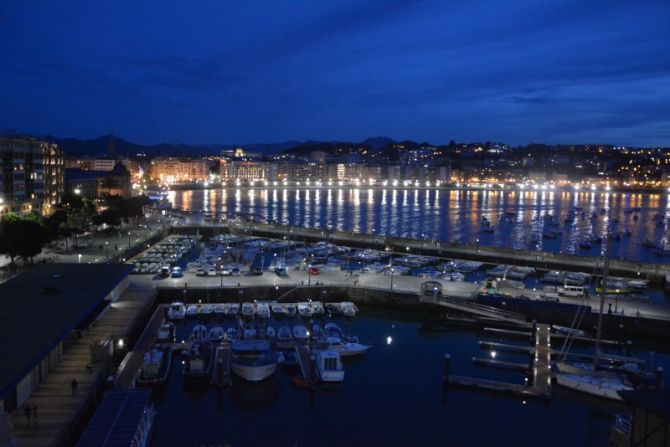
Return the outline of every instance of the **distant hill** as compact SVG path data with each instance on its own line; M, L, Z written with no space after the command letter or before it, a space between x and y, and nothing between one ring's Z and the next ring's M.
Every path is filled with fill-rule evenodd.
M131 156L141 152L151 156L201 156L217 154L226 149L242 147L250 151L265 154L273 154L297 146L301 142L293 141L265 144L260 143L254 144L204 144L196 145L181 143L174 144L170 143L164 143L152 145L137 144L126 140L122 137L114 136L113 142L116 153L122 155ZM110 143L110 135L104 135L92 139L62 138L51 136L45 136L44 138L55 143L68 155L89 155L106 154Z
M117 154L128 156L143 153L150 157L159 156L203 156L217 154L224 150L238 147L242 147L249 151L269 155L294 150L299 153L314 150L318 150L324 146L334 146L340 144L345 144L365 146L376 149L385 147L395 141L386 137L377 137L369 138L359 143L350 143L310 141L289 141L274 143L233 144L221 144L217 143L209 144L164 143L151 145L144 145L131 142L119 136L113 136L113 145ZM68 155L91 155L106 154L110 143L110 135L104 135L92 139L64 138L53 136L45 136L44 138L55 143Z

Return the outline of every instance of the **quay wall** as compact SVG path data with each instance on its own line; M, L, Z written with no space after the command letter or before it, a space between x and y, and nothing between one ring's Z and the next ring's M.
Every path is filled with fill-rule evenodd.
M403 309L410 311L422 311L442 314L453 313L449 309L434 304L421 302L419 294L362 287L313 285L314 286L282 287L265 286L212 288L200 287L159 287L157 302L166 303L179 300L189 303L199 302L238 302L258 300L263 301L273 301L281 298L280 302L298 302L311 300L327 302L351 301L357 304L385 308ZM651 338L666 337L670 330L670 321L615 314L605 314L603 320L604 336L616 339L626 336L651 337ZM503 309L524 315L529 322L534 320L543 323L570 326L574 317L572 312L557 312L553 309L533 308L517 305L509 300ZM585 315L581 325L582 329L592 331L597 324L598 314L594 312Z

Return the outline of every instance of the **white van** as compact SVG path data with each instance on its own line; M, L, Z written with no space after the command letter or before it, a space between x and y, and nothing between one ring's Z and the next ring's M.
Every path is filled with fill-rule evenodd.
M582 286L578 286L567 285L558 288L558 292L559 296L571 297L576 298L584 298L588 296L588 290Z

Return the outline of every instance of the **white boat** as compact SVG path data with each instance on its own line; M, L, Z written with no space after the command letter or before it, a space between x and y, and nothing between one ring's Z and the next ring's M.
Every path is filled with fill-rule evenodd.
M192 304L188 306L186 313L189 316L195 316L199 315L200 311L200 306L196 304Z
M226 315L230 316L234 316L238 315L240 306L236 303L230 303L226 308Z
M234 342L231 346L232 351L231 366L232 371L239 377L245 380L253 382L259 382L268 378L274 374L277 368L277 357L276 353L272 351L269 342L266 340L245 341Z
M213 306L213 310L214 314L218 315L218 316L226 314L225 313L225 308L224 304L214 304Z
M208 316L212 314L213 312L213 306L210 304L205 304L201 306L199 312L201 315Z
M355 317L357 313L358 310L354 303L350 302L342 302L340 307L344 316L349 317Z
M296 341L307 341L309 337L309 333L306 327L301 325L300 325L293 327L293 336Z
M648 280L632 279L627 281L627 284L629 288L637 290L642 290L646 289L648 285Z
M289 342L291 341L293 337L292 332L289 326L283 325L285 326L280 326L277 331L277 340L281 342Z
M314 351L321 352L319 351L330 350L337 351L341 357L355 356L364 354L371 346L353 342L346 342L338 337L329 336L324 339L320 340L317 346L315 346Z
M295 305L291 303L290 303L286 305L286 312L287 316L292 317L293 317L296 315L297 311L297 309Z
M164 322L160 327L158 331L157 340L160 341L173 341L175 337L175 325L169 322Z
M172 302L169 307L167 315L169 319L174 320L183 320L186 315L186 307L183 302Z
M184 380L205 380L209 379L212 362L213 350L210 342L195 342L191 347L185 358L183 373ZM205 338L207 332L205 328Z
M225 333L224 329L220 326L214 326L209 330L208 337L209 341L216 343L223 341Z
M242 304L242 308L241 312L244 317L253 318L255 311L253 303L247 302L246 302Z
M268 304L264 302L258 302L256 306L256 315L260 318L266 319L270 318L270 309Z
M309 318L313 316L313 313L311 307L308 303L299 303L297 306L298 312L301 317Z
M342 382L344 379L345 371L341 360L340 355L337 351L327 350L319 352L316 358L316 370L319 380L323 382Z
M196 325L192 330L191 334L190 339L193 343L205 343L208 339L208 332L206 326L202 325Z
M311 305L312 314L315 315L324 315L325 311L323 306L321 302L312 302Z
M622 399L619 394L619 391L633 390L634 388L620 376L604 372L598 372L594 373L576 374L561 373L557 374L556 379L558 385L578 391L608 399L621 401Z
M139 370L136 379L136 384L142 386L154 386L162 384L166 379L171 369L172 351L170 350L165 350L155 347L144 354L142 365Z
M271 306L271 312L277 316L282 316L286 315L286 312L283 306L277 303L273 303Z

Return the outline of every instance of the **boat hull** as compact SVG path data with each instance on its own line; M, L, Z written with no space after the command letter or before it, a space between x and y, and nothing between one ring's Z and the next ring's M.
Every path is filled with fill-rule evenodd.
M231 368L234 374L247 381L254 382L260 382L272 376L277 371L277 362L270 363L270 364L254 366L241 365L233 362Z

